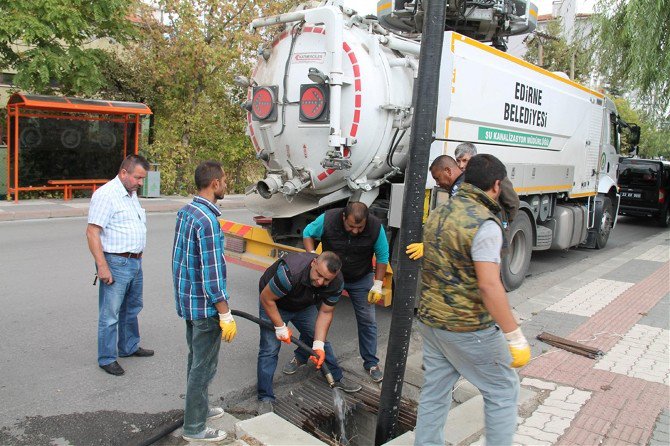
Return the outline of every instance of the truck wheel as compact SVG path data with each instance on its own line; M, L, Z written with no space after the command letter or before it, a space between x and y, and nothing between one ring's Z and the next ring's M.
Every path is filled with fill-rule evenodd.
M606 245L609 238L612 227L613 218L611 201L609 197L604 197L602 204L602 212L597 222L597 227L595 249L603 249Z
M529 267L531 257L533 240L533 235L531 223L528 216L525 212L520 211L512 222L509 234L510 244L508 254L503 257L501 264L501 276L504 287L508 292L516 289L523 283Z
M661 227L666 228L670 225L670 206L666 205L661 211L661 213L658 218L658 222Z

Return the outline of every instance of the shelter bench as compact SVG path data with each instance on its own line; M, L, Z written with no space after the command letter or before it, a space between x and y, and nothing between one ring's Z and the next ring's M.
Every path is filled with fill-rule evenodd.
M73 190L77 190L88 189L94 192L98 187L107 183L110 179L66 179L62 180L49 180L48 184L55 186L62 186L64 193L64 200L71 200L73 197Z

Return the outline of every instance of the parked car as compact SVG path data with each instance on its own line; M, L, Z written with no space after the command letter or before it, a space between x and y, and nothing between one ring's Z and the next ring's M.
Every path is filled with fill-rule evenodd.
M649 217L655 218L662 227L668 227L670 223L670 213L668 192L670 194L670 162L666 161L635 158L623 158L619 164L618 171L618 184L620 191L620 204L618 214L625 215Z

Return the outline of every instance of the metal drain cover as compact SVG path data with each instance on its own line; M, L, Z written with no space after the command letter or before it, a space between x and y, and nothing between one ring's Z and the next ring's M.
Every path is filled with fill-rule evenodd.
M335 415L333 393L323 378L318 375L314 375L301 383L286 395L279 398L274 405L274 412L279 416L324 442L331 445L337 445L341 443L337 440L341 430ZM343 396L346 403L346 414L345 427L347 442L350 446L374 444L380 393L379 389L363 386L362 390L353 394L338 392ZM407 431L414 429L416 422L416 403L401 399L398 421L399 426L395 436L400 435Z

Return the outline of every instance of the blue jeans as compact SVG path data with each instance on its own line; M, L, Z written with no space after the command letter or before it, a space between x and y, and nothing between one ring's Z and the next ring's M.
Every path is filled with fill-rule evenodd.
M143 291L143 284L142 263L141 259L134 259L105 253L105 258L108 264L114 281L110 286L101 281L99 287L98 355L98 362L100 366L107 365L117 360L117 356L130 356L139 348L140 336L139 332L138 315L143 307L142 295Z
M443 446L445 442L444 429L452 398L452 388L461 375L479 389L484 399L485 427L486 444L498 446L511 445L516 428L517 418L517 403L519 391L519 382L517 373L510 367L511 359L506 340L497 326L473 332L454 332L433 328L420 322L419 329L423 337L423 361L425 368L425 380L420 396L415 433L415 446Z
M257 366L257 381L258 399L262 401L275 401L272 383L277 364L281 342L276 337L274 330L261 327L260 332L260 341ZM292 323L300 333L299 339L311 348L313 343L314 331L318 310L314 304L299 312L291 312L277 308L285 324ZM334 352L330 343L326 341L324 349L326 355L325 362L335 381L342 379L343 373L337 362ZM300 349L295 354L300 363L306 363L309 355ZM263 307L259 304L259 312L260 318L271 322Z
M218 316L194 320L186 320L186 338L189 349L187 371L187 387L185 400L184 421L183 429L185 435L195 435L204 431L208 409L208 386L216 374L221 343L221 332Z
M344 288L348 293L354 309L357 323L359 350L361 356L364 362L364 367L367 371L372 367L378 365L380 359L376 356L377 350L377 327L375 313L375 305L369 303L367 299L369 291L373 284L374 275L371 273L356 281L352 282L345 282Z

